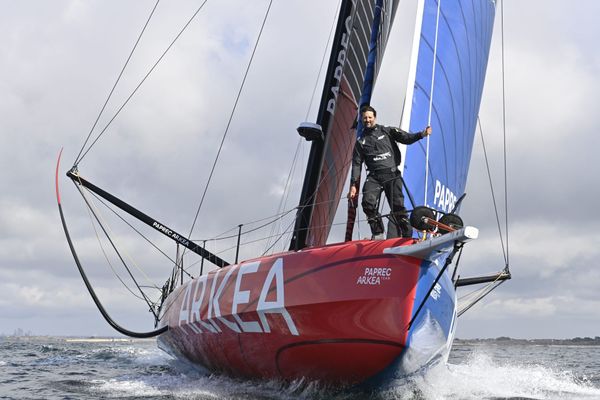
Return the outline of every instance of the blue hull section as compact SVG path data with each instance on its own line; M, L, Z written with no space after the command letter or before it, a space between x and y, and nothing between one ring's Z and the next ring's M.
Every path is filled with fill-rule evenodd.
M383 371L363 384L359 389L370 391L378 391L393 386L395 381L403 379L412 374L420 372L438 363L447 361L454 337L456 316L456 291L451 279L451 268L447 268L435 284L434 283L450 254L450 249L433 260L423 260L417 285L412 315L413 321L410 327L406 347L398 358ZM417 315L417 310L422 302L423 305Z

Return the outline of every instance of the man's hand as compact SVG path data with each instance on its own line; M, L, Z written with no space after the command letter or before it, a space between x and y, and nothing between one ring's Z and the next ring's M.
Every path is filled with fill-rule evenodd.
M356 187L353 185L351 185L350 188L349 192L347 196L350 199L354 199L356 197L357 191Z
M431 126L427 126L423 131L423 136L425 137L431 135L432 131L432 130Z

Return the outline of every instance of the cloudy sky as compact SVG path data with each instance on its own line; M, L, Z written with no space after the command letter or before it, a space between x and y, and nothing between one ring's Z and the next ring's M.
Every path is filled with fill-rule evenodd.
M77 272L62 231L54 193L54 170L62 146L61 187L66 216L81 256L98 291L115 318L131 329L149 329L152 321L146 307L124 290L106 264L79 195L64 174L76 157L155 2L0 0L0 168L0 333L9 334L20 328L35 334L66 335L114 335L95 308ZM596 199L600 198L595 152L600 146L598 137L600 92L600 29L594 19L600 12L600 3L592 1L506 1L504 16L509 245L512 279L459 319L458 337L567 337L600 335L600 273L596 263L600 253ZM208 3L79 165L82 175L184 234L189 232L268 3L230 0ZM295 129L299 122L314 119L320 91L319 70L338 1L274 1L265 28L192 237L202 240L294 207L309 147L299 141ZM496 271L504 266L479 134L475 143L463 217L468 224L480 227L480 239L469 245L462 261L465 274ZM97 126L101 131L201 3L192 0L160 5ZM500 21L498 13L480 117L502 220L504 213ZM171 266L124 231L120 239L151 281L162 286ZM388 81L403 61L399 53L388 53L374 105L388 97ZM400 112L381 108L379 123L396 124ZM255 254L273 244L249 243L241 253ZM225 241L209 243L210 248L231 259ZM397 23L394 34L402 36L405 24ZM291 169L293 179L288 191L284 190Z

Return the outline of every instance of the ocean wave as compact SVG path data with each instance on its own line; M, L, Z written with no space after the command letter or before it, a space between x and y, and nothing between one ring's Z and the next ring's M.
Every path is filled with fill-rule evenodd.
M129 375L111 379L93 381L91 391L95 394L112 398L128 398L132 397L186 399L246 399L335 399L340 400L365 399L364 395L358 396L335 389L322 387L318 383L302 380L287 382L272 380L246 380L217 375L211 375L183 363L172 361L169 365L169 369L159 374L141 375Z
M465 400L474 399L540 399L549 400L569 398L588 399L600 398L600 390L591 383L588 377L569 371L534 363L500 362L486 353L474 352L464 362L457 364L439 365L427 371L424 375L411 377L405 384L388 392L386 398L404 400L416 398L426 400L458 399Z
M151 366L163 365L173 358L171 357L156 347L143 348L132 346L105 347L95 349L87 354L87 358L104 362L115 362L132 365L153 367Z

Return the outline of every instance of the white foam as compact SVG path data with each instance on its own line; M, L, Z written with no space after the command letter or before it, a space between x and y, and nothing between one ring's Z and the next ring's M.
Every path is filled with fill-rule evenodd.
M131 376L107 380L97 380L92 382L94 390L101 396L105 396L109 398L166 396L176 399L190 399L194 398L211 399L252 398L304 399L309 398L331 398L328 396L324 397L320 395L323 389L317 384L300 380L288 383L284 383L277 381L252 381L231 379L224 376L204 375L192 369L181 369L168 374L139 377Z
M600 398L600 389L594 387L584 379L580 379L571 371L561 371L537 364L517 364L509 362L503 363L496 361L484 353L473 353L465 363L459 364L439 365L427 371L424 376L416 376L411 379L410 386L421 393L424 399L431 400L454 399L519 398L548 400L569 398L574 399L593 399ZM389 393L393 398L406 399L407 387L400 386Z
M568 399L575 400L600 399L600 389L590 384L584 377L578 376L573 372L537 363L521 363L505 357L491 356L482 349L473 351L461 364L440 364L429 369L424 373L399 382L397 387L385 393L382 397L387 399L402 400L420 399L425 400L446 400L457 399L464 400L510 398L549 400ZM285 384L274 381L250 381L236 380L221 376L207 375L180 362L170 361L170 372L158 374L138 376L124 376L120 378L93 382L93 388L99 392L100 397L168 396L177 399L201 398L205 399L244 398L276 398L285 399L308 398L331 398L319 386L302 381ZM136 360L142 358L169 357L160 352L151 350L134 353ZM334 398L347 398L343 396Z
M120 380L113 379L106 381L101 381L99 380L91 382L96 385L96 389L100 392L108 394L112 397L116 394L131 396L158 396L162 394L161 390L155 388L141 380Z

